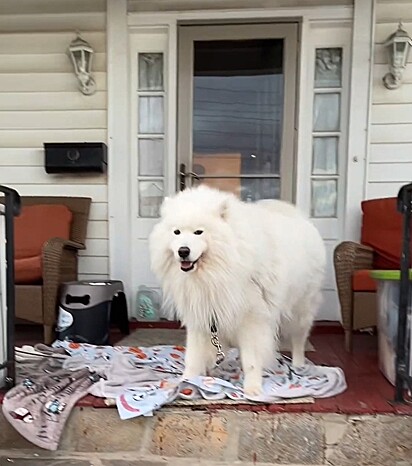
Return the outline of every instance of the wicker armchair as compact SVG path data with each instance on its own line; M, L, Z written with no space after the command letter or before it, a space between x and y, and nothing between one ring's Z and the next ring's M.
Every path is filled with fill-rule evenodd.
M369 271L373 269L399 269L402 232L402 217L397 210L396 198L368 199L361 203L362 213L362 222L360 243L345 241L339 244L334 250L334 262L335 274L342 317L342 321L345 333L345 347L349 352L352 348L352 331L375 326L377 318L377 307L376 284L370 277Z
M375 305L376 298L374 293L358 293L353 291L352 284L352 279L354 272L373 268L373 249L362 244L349 241L346 241L339 244L334 251L334 266L339 300L341 308L342 322L345 333L345 347L348 352L352 349L352 331L355 329L363 328L375 325L375 321L374 317L367 313L363 313L362 310Z
M15 288L16 292L16 318L44 325L44 341L47 345L52 342L54 337L54 328L56 321L56 311L59 287L62 282L77 280L78 268L77 252L85 247L85 242L91 199L78 197L21 197L22 206L46 204L59 204L67 206L73 215L70 232L70 239L53 238L45 242L42 249L42 280L40 284L17 284Z

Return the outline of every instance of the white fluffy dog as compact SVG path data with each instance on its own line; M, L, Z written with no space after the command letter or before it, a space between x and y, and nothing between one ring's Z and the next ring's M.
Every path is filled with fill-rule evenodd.
M231 194L202 186L184 191L171 198L166 198L162 206L160 222L155 226L150 237L150 251L153 271L162 284L165 300L176 310L178 317L187 329L187 348L184 377L188 378L204 374L216 363L216 349L211 343L211 328L215 325L223 347L234 346L239 348L244 375L244 391L251 397L261 393L263 368L273 359L280 330L292 343L293 366L303 366L305 362L304 348L318 306L325 265L325 248L319 232L293 205L280 201L266 200L253 203L244 203Z

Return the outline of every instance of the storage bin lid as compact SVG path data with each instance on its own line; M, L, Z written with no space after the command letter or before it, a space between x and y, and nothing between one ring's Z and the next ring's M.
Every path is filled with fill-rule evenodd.
M390 280L399 281L400 279L400 270L371 270L370 275L373 279L378 280ZM409 279L412 280L412 269L410 269L409 272Z
M60 304L69 309L87 309L108 301L112 301L115 295L120 292L124 292L123 282L116 280L102 280L104 281L93 280L89 281L86 280L82 281L64 282L60 288Z

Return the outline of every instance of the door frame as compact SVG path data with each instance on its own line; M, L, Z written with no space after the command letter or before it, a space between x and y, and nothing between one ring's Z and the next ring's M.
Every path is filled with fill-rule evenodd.
M128 12L128 0L107 0L107 64L108 96L108 140L109 162L108 168L109 246L110 277L123 280L127 292L134 289L132 274L134 262L131 256L133 240L131 232L134 219L130 212L131 180L127 175L130 169L129 134L129 87L127 83L130 65L126 53L130 34L150 30L163 30L168 36L168 76L170 89L177 85L177 28L179 23L187 22L252 21L300 21L300 32L298 102L296 117L298 132L296 140L296 176L297 182L296 197L298 204L305 194L299 186L305 181L305 167L300 156L300 150L308 143L304 125L308 115L301 101L306 91L305 77L308 73L311 56L310 40L313 29L345 22L352 24L352 72L350 88L349 129L350 146L347 153L364 162L356 163L354 158L347 168L347 179L344 220L345 225L341 235L346 239L357 239L357 229L358 219L353 215L360 212L359 206L364 194L368 152L370 86L373 45L373 9L375 0L354 0L354 6L350 5L275 7L264 8L259 2L254 9L234 6L234 1L221 0L222 9ZM170 95L167 102L169 144L167 165L171 171L176 169L176 132L177 96ZM172 177L168 183L169 194L175 192L176 178ZM361 119L363 125L357 125Z
M299 26L298 22L265 22L260 23L224 24L196 25L178 24L178 85L177 96L178 100L177 109L178 120L177 135L177 160L176 175L179 176L179 168L181 163L185 164L188 172L192 172L193 123L193 85L194 41L219 40L284 39L283 56L283 63L285 72L284 91L282 133L282 142L280 158L280 170L281 198L293 202L295 198L295 177L296 157L294 143L296 129L295 116L297 101L298 40ZM287 102L294 102L290 106Z

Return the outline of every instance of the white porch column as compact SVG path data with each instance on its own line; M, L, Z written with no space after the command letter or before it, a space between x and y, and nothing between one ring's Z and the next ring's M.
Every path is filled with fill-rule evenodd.
M365 195L369 145L369 121L372 85L373 50L374 18L375 0L354 0L354 12L352 46L352 57L350 99L350 113L348 137L348 161L346 179L347 185L343 235L344 239L358 240L360 236L361 218L361 209L360 204Z
M129 52L127 18L127 0L107 0L107 68L108 90L108 197L109 231L109 253L110 275L112 279L122 280L125 286L126 294L130 298L131 282L131 235L129 218L132 214L130 206L130 161L129 138L129 104L128 100L129 82L128 62Z

